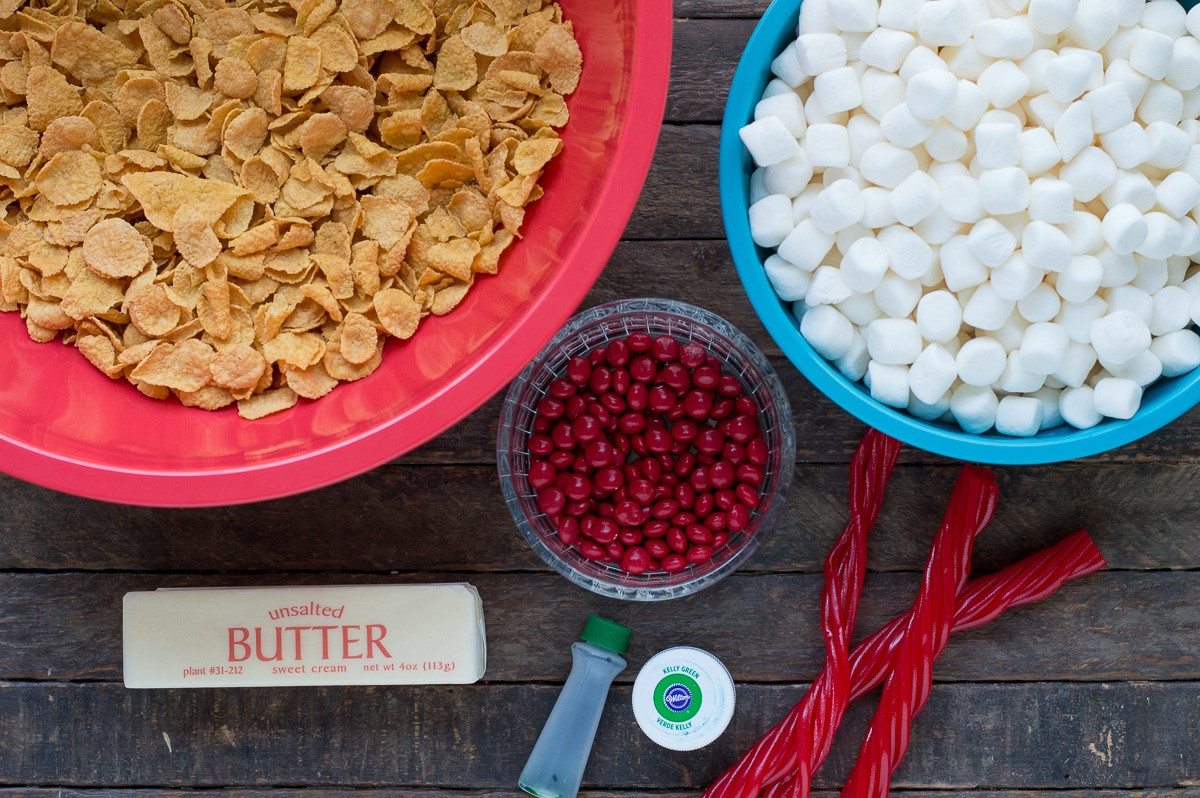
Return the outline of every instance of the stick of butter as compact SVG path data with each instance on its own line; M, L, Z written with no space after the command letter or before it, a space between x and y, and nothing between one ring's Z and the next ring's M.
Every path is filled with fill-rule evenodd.
M486 662L486 642L481 600L475 587L463 584L213 588L174 588L126 594L123 601L124 684L129 688L288 686L407 684L468 684L482 679Z

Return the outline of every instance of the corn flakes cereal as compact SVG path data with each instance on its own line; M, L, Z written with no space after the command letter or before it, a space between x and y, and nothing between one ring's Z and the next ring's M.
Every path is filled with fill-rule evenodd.
M450 313L467 296L477 274L495 274L505 249L519 237L526 205L541 196L540 176L563 146L555 131L570 118L564 96L576 89L583 61L570 24L551 0L295 0L287 5L248 0L58 3L23 10L19 0L0 0L0 189L7 216L0 228L0 310L20 312L34 341L65 340L108 377L127 380L145 395L211 411L235 405L240 416L253 420L328 394L340 382L363 378L379 367L387 338L410 339L426 316Z

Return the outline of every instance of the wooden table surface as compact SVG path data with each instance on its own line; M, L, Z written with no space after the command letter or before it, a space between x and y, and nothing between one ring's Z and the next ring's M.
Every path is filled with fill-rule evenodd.
M792 401L798 440L796 473L782 522L768 543L737 574L696 596L664 603L622 603L577 589L541 563L520 538L501 500L493 454L498 398L423 448L358 478L297 497L237 507L179 510L107 505L0 477L0 798L55 796L256 796L509 795L570 666L569 646L589 612L600 612L634 628L629 663L610 695L583 784L586 793L624 796L697 794L798 700L822 662L817 609L822 559L846 519L847 462L865 428L823 398L782 358L747 303L723 239L716 191L719 120L732 70L766 0L676 0L671 91L657 154L636 214L586 304L636 296L668 296L704 306L733 321L767 351L780 371ZM1200 495L1199 412L1135 444L1079 463L997 469L1002 494L996 518L976 543L975 570L994 571L1082 527L1091 531L1110 566L1041 602L954 638L937 664L931 701L915 723L912 746L893 783L898 794L1171 796L1200 795L1200 536L1195 528ZM489 653L485 682L453 687L126 690L122 684L120 601L126 591L185 585L383 583L465 580L479 587L485 607ZM736 716L721 740L697 753L672 753L648 741L634 724L628 698L637 667L662 647L697 645L723 658L739 686ZM857 637L908 605L958 464L906 447L873 536ZM849 770L876 694L853 705L828 763L814 780L819 792L837 790Z

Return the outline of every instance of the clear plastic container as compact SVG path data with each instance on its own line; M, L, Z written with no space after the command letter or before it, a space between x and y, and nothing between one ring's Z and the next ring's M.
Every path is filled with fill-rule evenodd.
M574 316L511 385L503 407L497 442L497 457L500 485L514 522L534 550L547 564L579 586L608 597L647 601L688 596L723 579L746 561L769 536L780 517L795 467L795 431L789 400L776 372L756 345L732 324L705 309L668 299L640 298L604 304ZM527 481L530 461L528 441L538 402L546 393L548 384L565 370L568 359L635 332L671 335L682 343L696 341L722 362L722 371L736 375L759 407L759 420L770 454L760 492L763 502L752 512L749 527L731 536L709 561L672 574L661 571L632 575L615 565L585 559L576 547L563 544L549 518L537 507L536 494Z
M630 635L630 629L593 614L586 623L578 641L572 644L572 669L564 685L518 780L521 789L540 798L575 798L579 788L612 680L626 667L625 653Z

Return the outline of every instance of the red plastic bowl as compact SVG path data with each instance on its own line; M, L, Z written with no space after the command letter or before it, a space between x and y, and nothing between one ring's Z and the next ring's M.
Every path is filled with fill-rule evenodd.
M0 470L27 481L89 498L153 506L211 506L278 498L333 483L381 465L445 431L505 386L561 327L598 277L628 221L651 161L661 123L668 82L672 25L671 4L657 0L559 0L584 52L585 66L578 90L568 99L571 120L562 133L564 151L545 174L545 197L530 208L522 239L507 252L499 275L480 279L461 305L444 318L428 318L410 342L390 342L382 366L367 379L340 386L321 399L255 422L242 421L232 409L212 413L146 398L128 384L107 379L71 347L31 342L17 313L0 314Z

